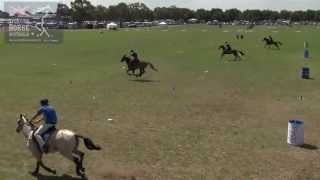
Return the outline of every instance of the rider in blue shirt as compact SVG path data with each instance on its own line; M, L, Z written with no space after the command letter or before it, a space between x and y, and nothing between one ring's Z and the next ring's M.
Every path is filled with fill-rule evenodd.
M38 111L31 120L31 122L35 120L38 116L42 115L44 117L36 122L34 123L37 123L43 120L44 120L45 123L40 126L36 131L34 135L39 144L41 150L42 150L43 153L47 148L46 141L45 143L44 139L40 136L44 133L55 126L57 123L57 117L55 109L51 106L50 107L48 99L44 99L40 101L40 108Z

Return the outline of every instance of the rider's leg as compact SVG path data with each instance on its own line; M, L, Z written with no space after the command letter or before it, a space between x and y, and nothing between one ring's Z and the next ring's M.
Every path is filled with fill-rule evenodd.
M41 136L44 132L45 132L54 125L48 124L43 124L45 125L41 125L37 130L35 133L35 137L40 147L41 151L43 151L43 147L45 143L45 142Z
M48 153L49 152L48 139L46 139L44 144L43 147L43 151L44 153ZM48 130L54 127L56 125L50 124L45 124L47 130Z
M44 131L44 125L41 125L37 130L34 135L39 145L41 151L43 146L44 145L44 141L41 136L41 135Z

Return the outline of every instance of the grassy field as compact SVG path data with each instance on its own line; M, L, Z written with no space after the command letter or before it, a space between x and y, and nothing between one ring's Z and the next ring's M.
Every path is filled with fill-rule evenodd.
M258 27L249 32L243 27L226 27L222 29L206 26L182 26L167 29L133 29L114 32L65 32L65 41L61 44L0 44L0 112L1 116L0 131L0 180L29 180L36 179L28 174L35 166L35 161L25 147L23 136L15 133L17 114L26 112L30 117L38 107L39 98L48 97L56 108L60 117L59 128L66 128L91 137L103 147L103 151L86 153L85 165L90 180L142 179L173 180L252 179L256 180L273 179L277 180L282 179L298 180L305 179L320 179L320 152L317 148L320 144L319 136L320 100L319 90L320 86L320 30L310 27L273 29L265 27ZM143 60L151 62L159 69L158 73L148 70L147 75L140 79L127 76L119 59L131 49L136 49ZM50 155L44 159L48 165L58 170L58 178L45 173L38 179L45 180L70 180L74 173L74 164L57 155ZM289 119L305 119L305 140L308 148L294 148L286 145L287 125ZM236 48L243 50L247 55L242 61L234 62L232 57L225 57L224 61L219 61L220 51L216 48L227 40ZM311 68L312 80L301 80L299 73L303 64L303 43L305 39L309 40L312 59L307 63ZM271 34L277 39L285 44L280 51L263 48L262 37ZM235 39L234 33L242 30L246 38L241 41Z

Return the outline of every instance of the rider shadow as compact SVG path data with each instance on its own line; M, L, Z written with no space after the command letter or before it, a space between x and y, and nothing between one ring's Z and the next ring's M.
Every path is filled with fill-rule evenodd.
M137 79L133 79L135 80L130 80L132 81L142 83L158 83L161 81L157 80L151 80Z
M37 180L88 180L84 178L78 178L67 175L55 176L45 175L39 174L36 176Z

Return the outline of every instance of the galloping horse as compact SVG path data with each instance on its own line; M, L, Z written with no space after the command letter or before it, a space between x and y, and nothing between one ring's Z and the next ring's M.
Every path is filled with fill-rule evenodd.
M279 47L283 44L279 41L275 41L268 39L270 38L264 37L262 41L266 42L265 43L265 47L264 45L265 49L267 47L271 48L269 47L273 45L279 49L281 48Z
M221 59L223 58L225 54L230 54L234 56L236 61L237 60L239 60L237 59L241 60L241 56L244 56L245 54L245 53L239 50L227 50L225 46L224 45L220 45L222 46L218 46L220 47L218 48L222 50Z
M54 131L48 140L49 148L49 153L53 153L58 152L66 158L74 162L76 166L76 171L77 175L83 178L86 177L85 173L85 169L83 166L84 153L79 150L78 149L80 139L83 139L85 145L87 149L92 150L101 150L101 148L93 143L89 138L78 135L73 132L69 130L54 130ZM34 133L37 128L32 122L27 119L25 115L21 114L18 119L17 124L16 132L18 133L22 132L27 141L27 146L37 161L36 168L32 173L32 175L37 176L39 172L39 168L41 167L52 174L56 174L56 170L51 169L44 165L42 158L43 155L39 148L39 146L36 142L34 137Z
M145 73L145 69L149 66L155 71L159 71L154 67L154 65L148 62L140 61L139 63L135 63L137 64L132 63L132 59L130 58L125 55L124 55L121 60L121 62L126 62L126 63L128 67L127 74L130 75L135 75L136 77L140 77ZM135 73L135 69L136 70L138 69L140 70L140 74L136 75ZM132 74L129 73L131 70Z

